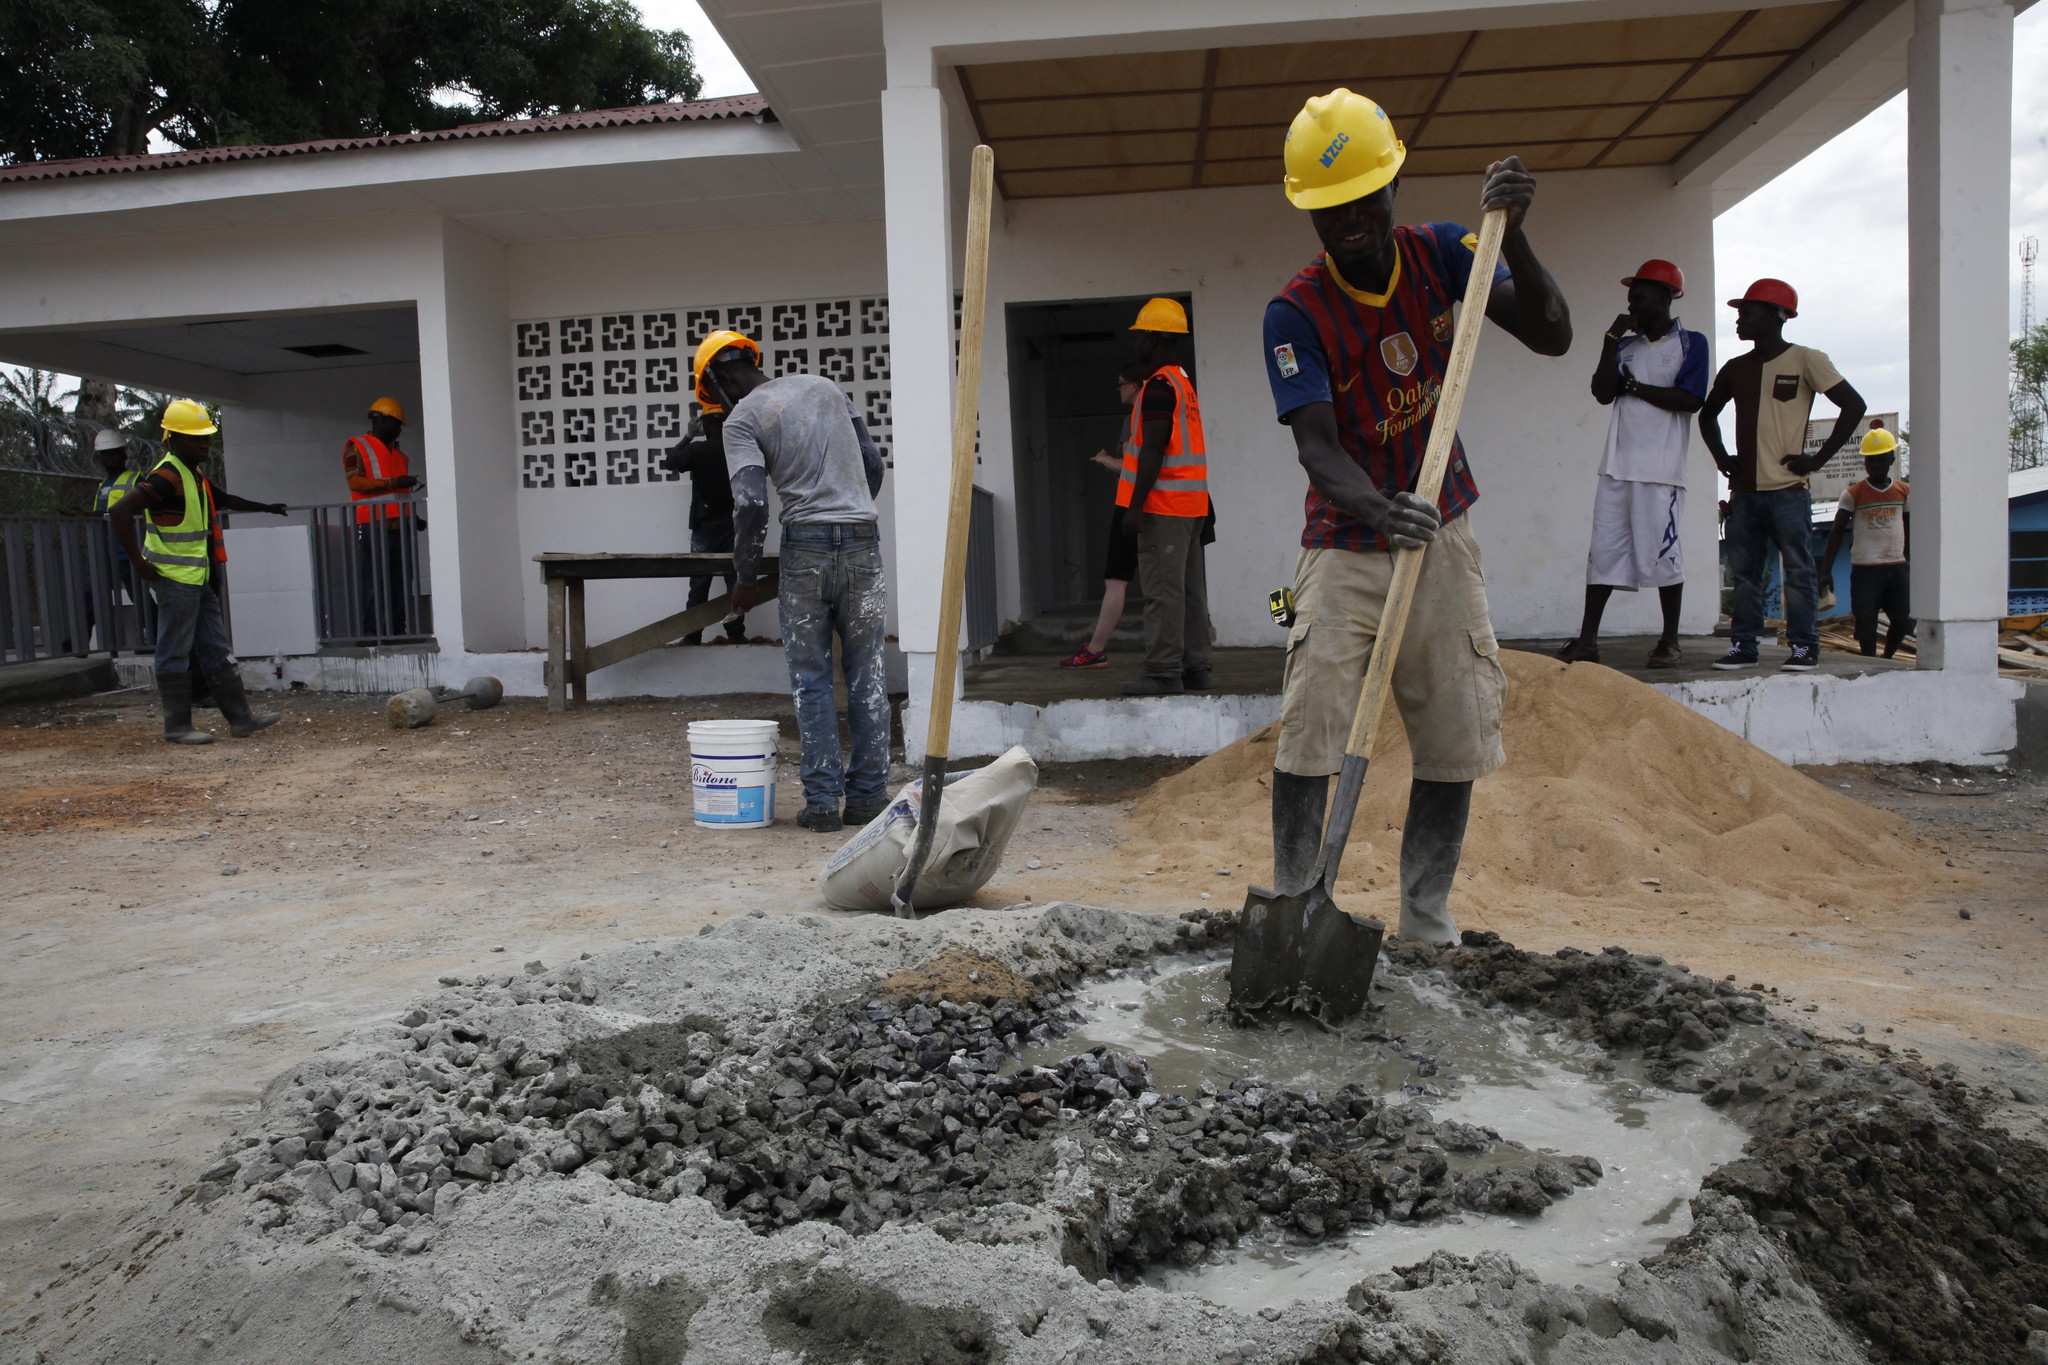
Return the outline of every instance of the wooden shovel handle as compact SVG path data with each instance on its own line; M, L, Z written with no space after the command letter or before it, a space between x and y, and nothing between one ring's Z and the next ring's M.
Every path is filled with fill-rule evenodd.
M986 286L993 178L993 149L980 144L973 150L962 284L961 328L958 354L949 504L936 652L925 753L945 757L949 750L969 535L986 308Z
M1499 209L1485 211L1445 377L1434 414L1430 439L1414 493L1433 504L1437 502L1454 442L1506 228L1507 210ZM1380 625L1362 685L1347 748L1349 754L1370 758L1422 567L1426 546L1396 551L1393 575L1381 615Z

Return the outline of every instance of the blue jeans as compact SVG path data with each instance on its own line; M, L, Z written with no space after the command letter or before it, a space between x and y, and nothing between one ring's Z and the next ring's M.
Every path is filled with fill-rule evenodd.
M1747 653L1754 653L1764 618L1764 576L1769 549L1776 547L1782 561L1787 634L1791 646L1817 647L1816 614L1816 571L1812 556L1811 496L1804 486L1766 491L1733 491L1726 530L1733 595L1731 607L1731 645Z
M886 587L877 527L872 522L786 525L782 530L779 562L781 626L801 738L801 774L808 809L836 809L842 801L859 806L879 805L885 798L889 759L890 711L885 672ZM850 759L842 766L832 670L832 639L837 633L848 697L847 722L851 743Z
M212 583L193 585L160 578L149 581L158 609L155 644L155 669L160 673L189 671L195 661L202 671L229 667L232 657L219 596Z

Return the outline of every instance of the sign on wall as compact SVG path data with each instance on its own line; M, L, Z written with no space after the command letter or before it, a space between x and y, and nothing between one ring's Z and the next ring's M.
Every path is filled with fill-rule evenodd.
M876 295L696 308L664 308L519 321L513 324L514 382L522 487L531 490L565 490L672 482L681 477L661 467L661 460L700 411L690 387L690 363L699 342L721 327L739 331L762 344L764 367L772 377L805 371L831 379L849 394L885 459L892 463L888 300Z
M1834 505L1851 485L1865 478L1859 433L1838 451L1819 471L1807 478L1815 509ZM1833 417L1808 422L1804 453L1810 456L1818 453L1836 423ZM1898 437L1900 431L1898 413L1867 414L1860 431L1868 431L1874 423ZM1902 442L1893 475L1906 479L1909 451Z

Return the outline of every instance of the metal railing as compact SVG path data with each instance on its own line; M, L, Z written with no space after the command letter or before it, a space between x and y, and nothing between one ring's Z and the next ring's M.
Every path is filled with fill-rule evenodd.
M998 636L997 579L994 496L987 490L976 485L972 491L963 619L963 650L978 653L993 646Z
M108 522L103 516L0 517L0 661L9 663L94 653L148 652L154 648L156 610L152 596L141 588L130 566L118 555Z
M426 496L406 495L365 501L295 506L290 512L307 514L311 530L317 637L322 646L363 646L421 641L432 639L431 599L428 594L424 544Z

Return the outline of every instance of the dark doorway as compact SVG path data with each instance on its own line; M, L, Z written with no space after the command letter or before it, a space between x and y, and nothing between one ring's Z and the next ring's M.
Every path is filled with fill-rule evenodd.
M1100 449L1118 458L1124 418L1116 393L1116 370L1134 357L1134 342L1127 328L1150 294L1104 299L1009 305L1007 311L1022 598L1026 616L1071 612L1093 613L1099 604L1117 476L1088 458ZM1190 377L1196 375L1191 337L1182 349ZM1193 311L1187 294L1170 294L1185 307Z

